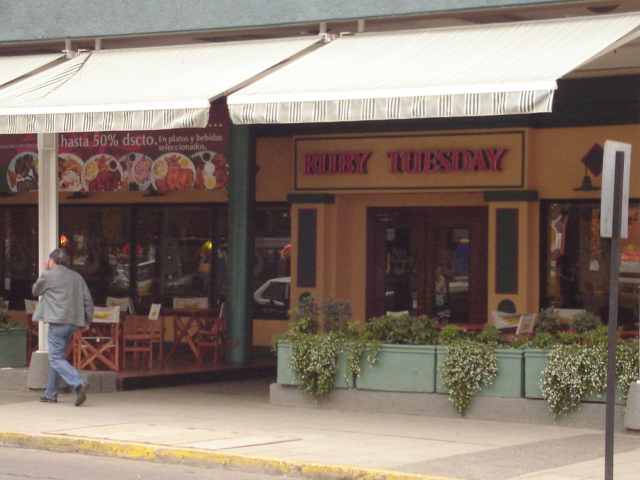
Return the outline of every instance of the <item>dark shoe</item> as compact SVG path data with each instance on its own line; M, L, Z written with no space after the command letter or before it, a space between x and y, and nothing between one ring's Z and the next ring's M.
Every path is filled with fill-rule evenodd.
M48 403L57 403L57 399L53 399L43 396L42 396L39 398L41 402Z
M76 399L75 406L79 406L83 404L85 402L86 398L86 392L87 384L83 383L75 389L77 397Z

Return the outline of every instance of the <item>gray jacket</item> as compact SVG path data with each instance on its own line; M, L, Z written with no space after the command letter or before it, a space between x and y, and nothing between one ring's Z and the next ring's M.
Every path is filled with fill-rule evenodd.
M81 327L88 326L93 319L94 305L89 289L81 275L62 265L58 265L53 269L43 272L33 286L33 296L41 296L33 316L33 320L48 323L71 324Z

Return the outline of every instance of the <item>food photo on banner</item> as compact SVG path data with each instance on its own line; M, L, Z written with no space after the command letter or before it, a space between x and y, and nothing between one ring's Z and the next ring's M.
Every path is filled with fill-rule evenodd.
M60 135L58 162L58 191L79 192L137 190L152 190L165 191L172 190L205 189L209 190L226 188L229 178L229 169L226 152L229 148L229 128L230 122L227 109L223 106L211 106L209 122L205 128L148 131L64 133ZM0 144L0 191L9 192L38 191L38 167L37 136L33 134L19 135L3 135Z

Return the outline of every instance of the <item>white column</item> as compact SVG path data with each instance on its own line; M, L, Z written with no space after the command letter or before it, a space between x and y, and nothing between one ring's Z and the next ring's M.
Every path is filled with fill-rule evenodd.
M39 275L43 270L45 261L51 252L59 246L58 214L57 163L58 133L38 133L39 182L38 195L39 247ZM47 332L44 323L40 322L38 351L48 351L46 338Z

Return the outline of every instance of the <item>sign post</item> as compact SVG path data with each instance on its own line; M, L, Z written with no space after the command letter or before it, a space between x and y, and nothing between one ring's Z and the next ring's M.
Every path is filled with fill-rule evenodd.
M606 403L605 444L605 480L613 480L614 431L615 409L615 394L616 340L618 313L619 278L620 256L620 238L628 238L628 208L630 161L631 145L610 141L605 142L603 173L603 184L601 202L601 237L611 237L610 249L611 255L608 333L608 349Z

